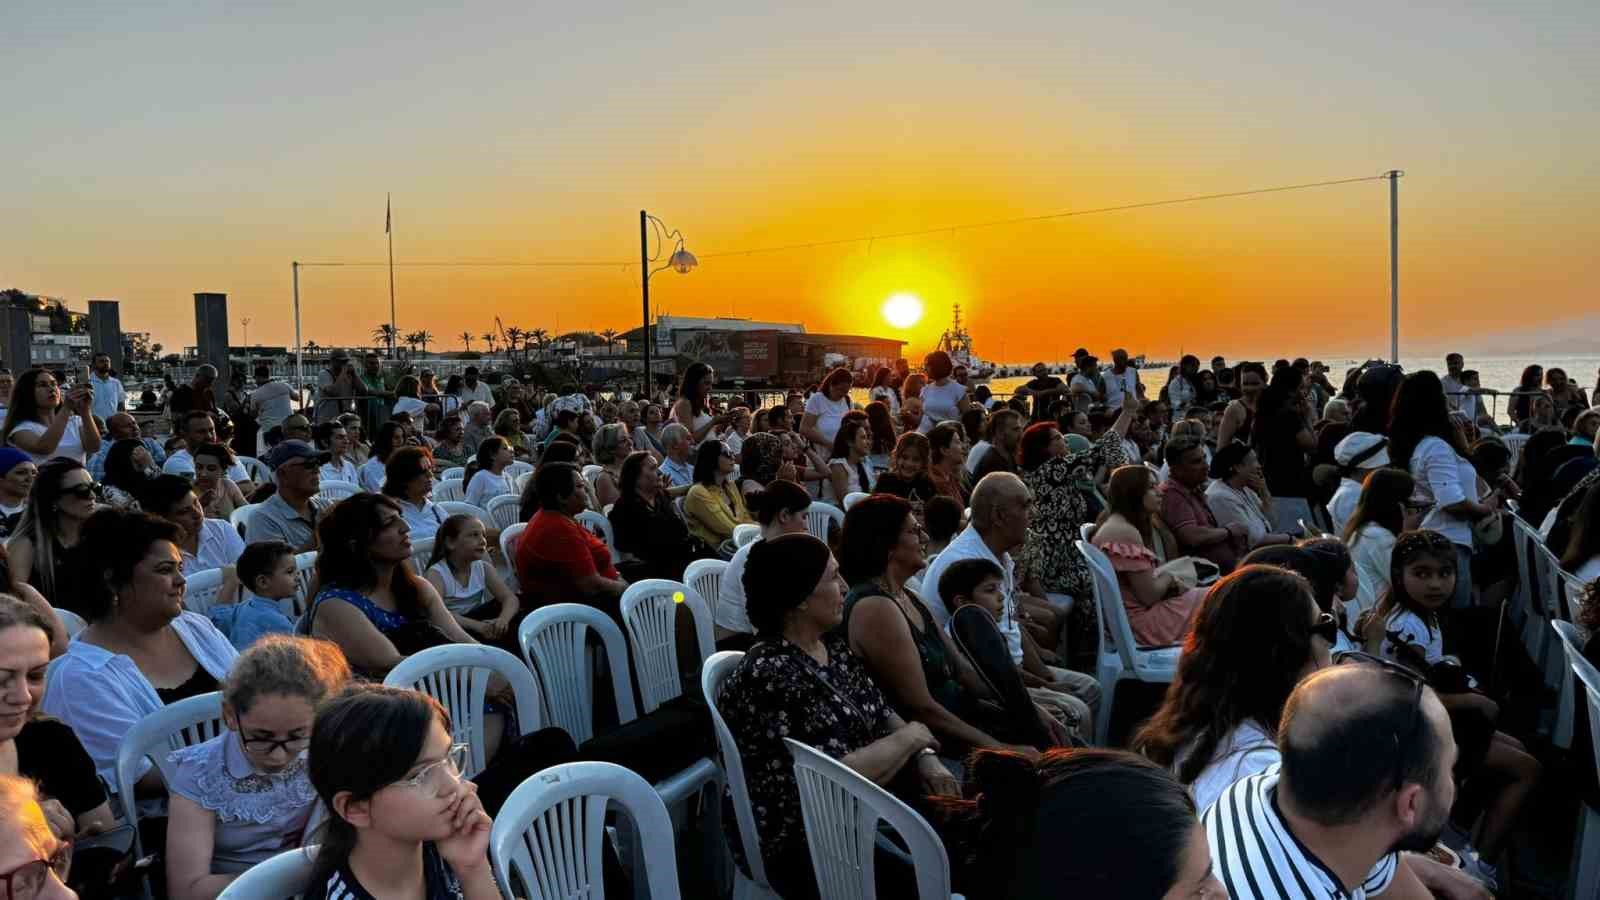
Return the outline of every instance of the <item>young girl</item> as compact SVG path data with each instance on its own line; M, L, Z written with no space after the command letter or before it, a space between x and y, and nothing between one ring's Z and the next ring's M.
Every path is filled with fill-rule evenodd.
M178 900L209 900L216 897L239 873L281 851L301 845L316 802L304 753L310 743L315 705L348 680L351 671L337 647L325 641L277 635L264 636L238 657L223 686L223 715L228 731L210 740L171 754L176 768L171 781L167 847L168 889Z
M1481 827L1476 840L1481 865L1490 877L1498 877L1493 864L1502 850L1523 805L1538 781L1541 766L1516 739L1494 729L1500 709L1492 699L1473 690L1473 679L1441 675L1439 663L1448 663L1438 613L1453 597L1458 576L1456 547L1448 537L1427 529L1404 532L1394 544L1391 567L1391 588L1370 616L1364 631L1369 649L1428 675L1449 715L1459 752L1455 773L1458 781L1480 773L1498 790L1485 798Z
M514 451L505 438L496 436L484 439L477 450L475 458L467 467L465 474L467 484L464 500L483 509L493 497L516 492L515 483L505 475L505 468L515 461Z
M195 475L194 488L207 518L227 520L236 509L245 505L246 501L237 484L228 478L226 474L235 463L235 456L227 446L219 443L205 443L192 450Z
M364 685L351 688L319 709L312 730L309 762L310 780L331 813L322 834L314 872L305 894L308 900L372 900L377 897L421 897L427 900L500 900L487 854L491 823L478 798L476 786L459 777L466 746L453 743L448 714L435 700L419 692L375 685Z
M508 638L514 643L516 637L514 623L521 608L517 598L488 559L488 545L482 524L474 515L452 515L444 522L437 533L426 576L437 591L453 617L468 634L486 642L501 642Z

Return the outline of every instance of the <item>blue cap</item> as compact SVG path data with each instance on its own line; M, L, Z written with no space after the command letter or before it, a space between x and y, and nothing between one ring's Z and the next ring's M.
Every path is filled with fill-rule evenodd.
M0 476L4 476L19 464L32 461L32 455L13 447L0 448Z

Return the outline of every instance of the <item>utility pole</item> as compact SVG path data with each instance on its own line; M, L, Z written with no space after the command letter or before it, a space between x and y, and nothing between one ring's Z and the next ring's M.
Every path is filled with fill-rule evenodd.
M650 278L647 233L648 216L646 210L641 210L639 216L641 264L643 338L643 371L640 403L648 403L651 395L651 343L649 283Z
M1404 171L1396 169L1388 171L1384 177L1390 181L1390 269L1391 291L1391 363L1399 364L1399 310L1398 287L1399 278L1398 259L1398 179L1404 176Z

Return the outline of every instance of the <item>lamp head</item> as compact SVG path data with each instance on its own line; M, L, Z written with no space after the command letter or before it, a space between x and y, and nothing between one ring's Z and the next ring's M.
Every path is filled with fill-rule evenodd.
M698 262L695 256L680 245L669 259L669 264L677 273L686 274L698 266Z

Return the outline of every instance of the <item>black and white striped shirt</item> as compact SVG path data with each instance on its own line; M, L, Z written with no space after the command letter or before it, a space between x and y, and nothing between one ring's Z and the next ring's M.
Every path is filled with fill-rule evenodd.
M1259 774L1241 780L1228 787L1202 816L1217 875L1234 900L1360 900L1384 892L1392 882L1398 862L1398 853L1390 853L1379 859L1362 883L1347 892L1336 876L1307 848L1289 830L1277 806L1276 793L1280 766L1274 765Z

